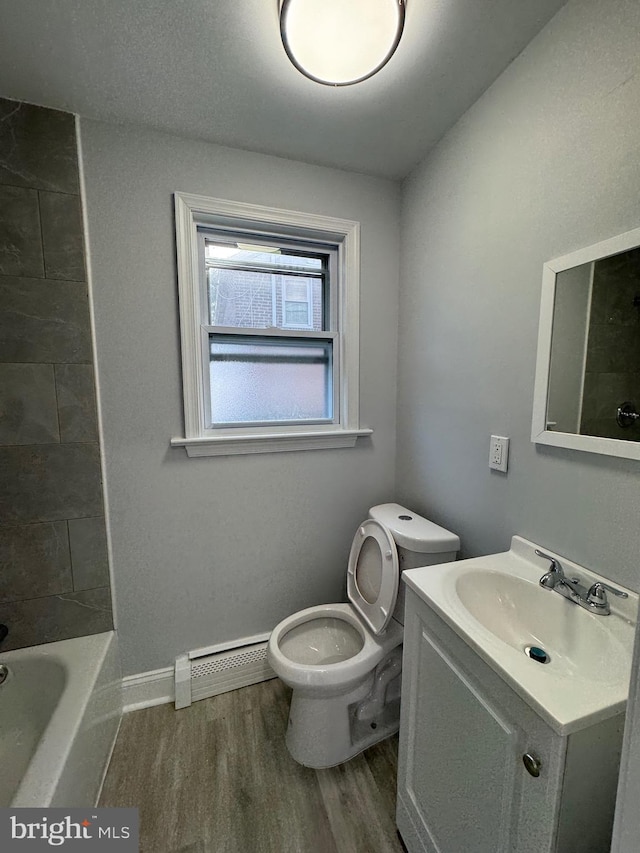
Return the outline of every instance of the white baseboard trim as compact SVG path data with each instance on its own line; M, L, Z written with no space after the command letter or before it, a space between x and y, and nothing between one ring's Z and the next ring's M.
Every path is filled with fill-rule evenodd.
M175 695L174 682L174 666L124 677L122 686L123 690L123 713L163 704L174 702Z

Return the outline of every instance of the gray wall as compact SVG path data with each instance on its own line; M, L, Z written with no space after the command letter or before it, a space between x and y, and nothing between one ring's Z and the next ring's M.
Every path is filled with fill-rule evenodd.
M112 620L92 358L92 344L85 267L74 116L64 113L0 99L0 472L0 621L10 627L4 650L104 631L112 628Z
M532 444L530 431L542 265L547 260L639 226L638 188L640 184L640 53L638 49L640 6L636 0L578 0L570 1L452 130L404 184L399 365L397 496L461 534L465 556L507 550L512 533L521 534L636 589L640 588L639 463ZM489 434L512 436L509 474L488 471Z
M220 147L152 132L81 120L81 129L97 344L119 637L125 675L172 664L177 653L270 630L282 617L308 605L343 599L348 551L355 528L371 504L394 498L396 337L397 332L399 186L391 182ZM350 449L191 459L180 449L169 449L169 439L183 433L172 192L187 192L359 220L362 227L361 349L361 422L374 429L373 437Z

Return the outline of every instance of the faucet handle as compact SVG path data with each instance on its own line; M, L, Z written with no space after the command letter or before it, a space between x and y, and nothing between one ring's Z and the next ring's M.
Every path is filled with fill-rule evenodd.
M607 591L613 593L616 597L628 598L628 594L625 592L598 580L591 586L588 592L587 599L587 603L594 607L608 609Z
M538 549L535 549L535 554L550 561L550 566L548 570L540 579L540 585L544 587L552 589L564 579L564 571L559 561L554 557L543 552Z
M563 572L562 566L556 558L543 552L539 549L535 549L535 554L545 559L549 560L551 564L549 571L556 572L556 571Z

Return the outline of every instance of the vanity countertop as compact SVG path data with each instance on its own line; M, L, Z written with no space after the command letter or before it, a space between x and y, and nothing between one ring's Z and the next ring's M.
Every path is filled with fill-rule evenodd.
M571 602L556 592L539 586L540 577L549 569L549 562L534 553L538 545L514 535L510 551L451 563L406 570L402 576L405 583L560 735L566 735L623 712L627 703L638 603L637 594L616 584L610 584L629 595L621 599L609 593L611 615L596 615ZM577 577L587 586L607 579L541 546L540 550L559 560L567 578ZM546 664L532 659L525 650L530 647L544 650L550 658Z

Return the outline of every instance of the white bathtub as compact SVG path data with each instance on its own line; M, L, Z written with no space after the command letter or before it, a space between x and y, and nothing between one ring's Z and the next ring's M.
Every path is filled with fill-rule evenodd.
M0 688L0 807L92 806L96 803L117 732L122 711L121 683L115 632L108 632L4 653L0 653L0 663L9 668L9 675Z

